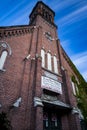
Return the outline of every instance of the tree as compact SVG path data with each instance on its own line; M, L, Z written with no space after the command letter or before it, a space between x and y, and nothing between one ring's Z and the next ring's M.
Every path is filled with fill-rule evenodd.
M1 112L3 113L0 113L0 130L11 130L11 124L7 117L7 114L5 112Z

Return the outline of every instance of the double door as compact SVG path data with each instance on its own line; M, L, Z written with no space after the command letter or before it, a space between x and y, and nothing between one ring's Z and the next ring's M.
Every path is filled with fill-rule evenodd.
M50 112L44 112L43 115L43 130L61 130L61 119L59 115L57 114L59 113L52 112L48 111Z

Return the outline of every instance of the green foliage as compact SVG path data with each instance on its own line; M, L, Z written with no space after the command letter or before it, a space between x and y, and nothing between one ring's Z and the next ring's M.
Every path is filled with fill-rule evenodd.
M81 78L79 78L79 83L76 81L75 76L72 76L72 80L76 85L78 89L78 92L76 92L77 103L78 107L81 111L84 117L84 119L86 122L87 124L87 94L86 90L87 88L87 84L83 78L80 77L82 76L77 76Z
M5 112L1 112L3 113L0 113L0 130L11 130L11 124L9 120L7 118L7 114Z
M87 124L87 83L77 69L74 64L73 64L71 60L68 61L72 69L77 77L78 81L76 80L75 76L72 76L72 81L76 84L78 92L77 90L76 92L77 104L80 110L81 110L83 115L86 122Z
M74 83L77 84L77 79L76 81L75 76L72 76L71 78Z

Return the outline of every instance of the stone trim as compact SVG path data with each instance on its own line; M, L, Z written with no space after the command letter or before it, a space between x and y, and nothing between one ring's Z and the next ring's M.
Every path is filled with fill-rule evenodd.
M43 104L40 98L38 97L34 97L34 107L39 107L37 106L42 107L43 107Z

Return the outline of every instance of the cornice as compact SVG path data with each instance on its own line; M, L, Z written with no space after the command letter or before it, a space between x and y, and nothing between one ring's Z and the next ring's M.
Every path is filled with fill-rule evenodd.
M9 38L13 36L18 36L30 33L32 33L32 32L34 28L35 27L27 25L23 25L21 26L16 26L4 27L0 27L0 39L7 38Z

